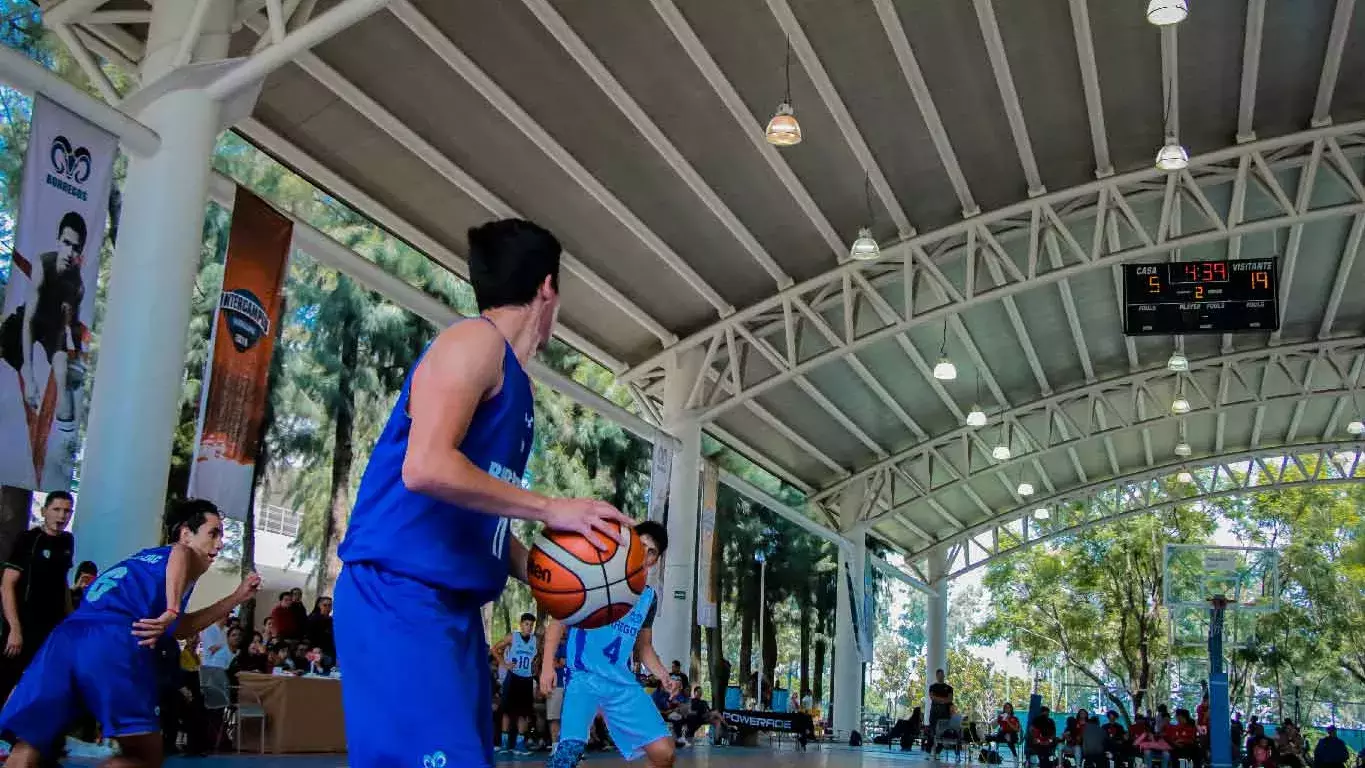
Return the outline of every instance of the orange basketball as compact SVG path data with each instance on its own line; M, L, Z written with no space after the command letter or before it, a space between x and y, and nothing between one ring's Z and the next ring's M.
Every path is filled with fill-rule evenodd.
M581 534L545 530L536 539L528 557L528 575L533 596L549 615L567 625L590 629L608 625L623 617L633 608L646 585L645 546L632 528L623 527L624 545L600 536L608 549L600 550Z

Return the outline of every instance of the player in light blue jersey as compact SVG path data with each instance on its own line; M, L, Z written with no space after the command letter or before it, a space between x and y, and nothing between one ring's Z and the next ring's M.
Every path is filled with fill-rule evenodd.
M552 499L522 487L522 475L534 441L534 400L527 366L551 338L559 302L560 244L551 233L528 221L502 220L469 230L469 273L480 315L442 330L410 372L365 469L339 555L344 564L335 589L335 639L346 672L342 695L350 764L367 768L431 765L485 768L493 764L493 717L481 606L499 596L510 576L525 581L528 549L509 532L510 517L540 521L549 529L583 533L604 549L631 520L607 503L591 499ZM424 658L423 675L411 674L415 658Z
M525 740L529 722L535 715L534 663L538 650L535 632L536 618L534 614L524 613L520 618L520 632L510 634L494 645L492 652L494 656L504 658L508 668L503 680L503 688L501 697L502 711L502 724L505 740L498 752L513 751L518 754L531 754Z
M118 741L122 754L103 763L108 768L155 768L163 763L163 744L159 717L156 642L169 631L178 639L192 638L257 593L261 578L251 573L233 593L205 608L183 615L197 579L209 569L224 544L222 520L213 503L198 499L178 502L168 514L167 529L172 545L146 549L109 568L87 587L82 605L51 633L0 714L0 728L15 733L19 740L6 764L7 768L28 768L39 765L40 752L59 744L71 721L88 712L102 725L104 734Z
M589 630L574 627L567 630L567 656L570 672L564 696L559 739L547 764L551 768L572 768L581 760L593 721L600 710L615 744L628 761L644 755L650 768L668 768L674 764L675 743L657 708L636 679L630 663L636 658L666 687L677 689L652 645L652 626L657 608L654 589L647 587L632 610L612 625ZM653 568L668 545L665 527L656 522L646 521L634 526L646 550L646 568ZM541 668L541 689L550 690L557 677L552 655L545 653ZM565 635L565 626L552 620L546 628L544 647L556 647Z

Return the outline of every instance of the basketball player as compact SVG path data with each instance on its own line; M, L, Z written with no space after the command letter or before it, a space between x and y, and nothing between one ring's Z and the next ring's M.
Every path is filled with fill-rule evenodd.
M535 635L536 616L525 612L520 618L520 632L509 634L491 649L495 657L505 658L508 665L508 672L504 679L502 695L502 724L505 740L498 752L513 751L517 754L530 754L526 740L529 719L534 716L535 693L533 663L537 654L537 639ZM517 739L513 745L513 725L515 721Z
M469 231L469 272L481 315L443 330L416 364L371 455L339 554L345 565L335 588L335 632L339 658L345 660L344 712L350 759L357 766L443 765L477 768L493 765L493 722L485 640L480 607L500 594L509 576L526 581L527 548L509 533L509 517L541 521L550 529L581 533L602 547L632 521L609 504L591 499L552 499L522 488L521 479L534 436L533 397L525 365L550 339L557 311L560 244L549 232L527 221L500 220ZM422 675L411 674L414 658L427 659Z
M569 627L567 641L569 676L564 696L559 739L547 764L551 768L573 768L583 756L592 723L600 710L603 715L613 741L627 761L644 755L652 768L669 768L674 762L675 743L657 708L638 682L631 667L632 656L642 662L661 684L676 692L676 683L669 678L669 672L652 646L652 628L657 606L653 587L646 587L631 611L613 624L590 630ZM634 527L646 550L645 568L653 568L667 547L667 533L660 523L645 520ZM552 620L546 628L544 647L557 647L566 630L563 624ZM556 674L553 661L547 653L541 668L541 688L548 691L555 682Z
M191 638L257 593L261 578L252 573L233 593L207 607L183 616L196 580L206 572L222 548L223 523L216 507L208 501L193 499L177 503L168 514L168 529L173 545L146 549L108 569L88 587L81 607L51 633L0 714L0 727L19 736L6 768L27 768L38 765L41 751L59 743L69 724L83 713L92 713L102 726L104 735L118 740L123 755L104 762L106 768L155 768L163 763L163 747L158 710L158 672L153 648L168 630L180 639Z

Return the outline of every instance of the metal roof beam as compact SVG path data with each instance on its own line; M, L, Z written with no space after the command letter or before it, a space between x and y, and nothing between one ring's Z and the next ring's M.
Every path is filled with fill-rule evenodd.
M1342 301L1356 258L1362 247L1362 236L1365 236L1365 215L1357 215L1354 220L1341 255L1332 289L1318 334L1319 339L1327 338L1330 334Z
M763 134L763 126L757 122L742 98L720 68L672 0L650 0L653 7L693 63L704 76L717 96L735 119L742 131L792 196L814 228L840 261L847 256L848 245L840 237L809 193L776 148L768 144Z
M994 76L1005 110L1007 119L1028 187L1027 192L1030 197L1035 197L1046 193L1039 171L1029 136L1020 101L1010 68L1006 51L991 0L974 0L974 6Z
M915 231L859 130L853 117L841 97L786 0L767 0L767 6L788 38L789 42L852 153L863 169L878 197L896 225L901 238L914 236Z
M1238 125L1236 139L1240 144L1255 140L1254 126L1255 106L1264 25L1265 5L1266 0L1248 0L1241 78Z
M781 289L790 286L793 280L708 184L668 138L666 133L655 123L565 20L548 0L523 0L524 4L600 89L627 118L643 137L731 233L743 248L774 280Z
M1295 222L1290 228L1280 280L1279 318L1281 327L1270 334L1270 344L1278 344L1282 335L1282 328L1288 305L1292 297L1291 292L1303 234L1303 222ZM1310 203L1317 172L1323 155L1324 145L1322 140L1313 141L1311 154L1299 181L1299 186L1294 205L1296 213L1306 211Z
M711 305L722 318L732 315L735 309L729 302L601 182L594 176L442 32L407 0L390 0L389 10L424 44L477 91L514 126L528 138L586 192Z
M1311 124L1316 127L1331 124L1330 111L1336 85L1339 77L1340 67L1351 25L1351 17L1357 0L1337 0L1323 61Z
M1073 35L1075 40L1095 159L1097 178L1106 178L1114 173L1108 146L1098 69L1089 18L1087 0L1069 0L1070 13L1073 24Z

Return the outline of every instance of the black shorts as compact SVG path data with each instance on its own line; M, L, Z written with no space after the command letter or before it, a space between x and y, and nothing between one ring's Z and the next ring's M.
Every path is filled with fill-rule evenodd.
M502 699L503 714L514 717L534 717L534 682L532 677L522 677L509 673L505 681Z

